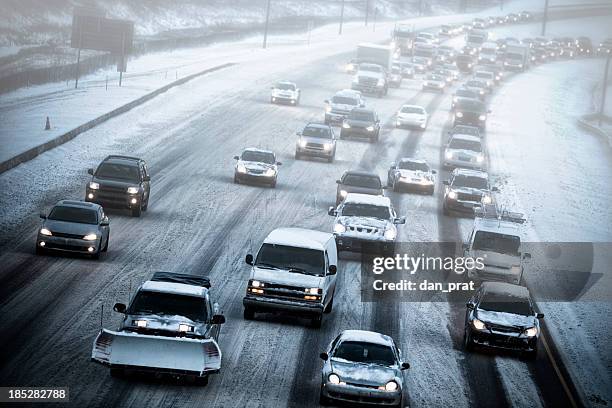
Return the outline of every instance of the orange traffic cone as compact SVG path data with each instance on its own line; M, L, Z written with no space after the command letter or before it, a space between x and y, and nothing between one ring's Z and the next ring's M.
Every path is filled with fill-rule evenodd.
M50 120L48 116L46 118L45 130L51 130Z

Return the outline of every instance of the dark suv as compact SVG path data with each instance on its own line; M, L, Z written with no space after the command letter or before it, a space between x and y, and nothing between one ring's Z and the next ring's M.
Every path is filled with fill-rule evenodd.
M350 193L357 193L382 196L384 188L379 176L377 174L361 171L346 171L337 182L336 206L340 204L346 197Z
M380 128L380 120L376 112L372 110L360 108L356 108L352 110L344 121L341 128L340 139L355 135L362 137L369 138L371 142L377 142L379 138Z
M86 188L85 200L99 204L105 207L130 209L132 216L140 217L142 211L146 211L148 206L150 191L150 177L144 160L138 158L118 155L110 155L105 158L96 170L90 168L87 172L93 176Z
M460 99L455 103L454 110L454 117L453 126L462 125L475 126L482 130L486 129L486 124L487 116L490 112L484 103L478 100L465 98L467 99Z

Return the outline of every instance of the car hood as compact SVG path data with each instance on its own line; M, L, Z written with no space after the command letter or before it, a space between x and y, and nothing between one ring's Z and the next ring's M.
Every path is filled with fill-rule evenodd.
M515 327L526 328L536 326L536 318L533 316L527 316L514 314L510 313L490 311L480 309L476 309L475 315L478 319L486 323L508 327Z
M329 143L329 144L333 143L333 139L315 137L307 136L301 136L301 139L307 142L307 143L311 142L313 143L324 144Z
M399 169L401 170L398 170L401 177L415 178L419 178L432 179L432 174L423 171L417 170Z
M139 186L139 181L121 180L115 179L99 178L94 176L92 179L93 182L96 182L103 186L110 187L114 187L118 188L125 187L127 191L128 186Z
M48 219L43 223L43 226L53 232L70 234L81 235L86 235L92 233L99 233L99 225L75 223Z
M180 324L187 324L193 326L195 334L203 335L202 329L202 323L196 322L186 317L178 315L167 315L145 314L139 314L135 315L129 315L124 324L125 327L134 328L134 320L147 320L147 328L140 329L144 332L148 330L160 330L178 333Z
M485 261L485 265L509 268L512 266L520 264L520 256L499 253L492 251L474 250L474 257L482 257Z
M458 154L467 155L465 156L475 157L481 154L472 150L460 149L456 149L448 147L447 147L445 152L449 152L453 154L453 155Z
M261 162L245 161L240 160L238 163L243 164L247 169L252 170L264 170L264 171L271 168L275 170L275 165L273 164L269 164Z
M401 112L397 114L399 118L415 120L420 119L425 119L426 117L426 115L417 113L401 113Z
M274 94L283 95L293 95L297 93L297 91L288 90L276 89L276 88L272 90L273 95Z
M342 216L342 215L337 218L337 222L347 226L358 227L364 227L375 228L383 231L386 227L393 225L390 221L376 218L369 217L353 216Z
M451 186L451 189L456 192L461 193L475 195L483 195L487 192L484 190L474 188L464 187Z
M332 110L333 109L335 109L345 111L350 111L356 107L356 105L346 104L335 103L331 103Z
M378 386L383 385L392 380L399 382L397 370L394 368L371 364L360 364L343 360L343 359L332 358L330 362L331 371L339 376L341 381L366 385Z
M260 268L256 266L252 268L251 279L255 279L267 283L286 285L307 288L323 287L324 277L291 272L281 269L272 269Z
M365 128L369 126L373 126L375 125L373 122L369 121L358 120L349 118L348 117L345 121L350 125L356 127L361 127Z
M360 193L374 195L382 195L382 189L377 189L366 187L355 186L347 185L340 185L338 189L346 191L348 193Z

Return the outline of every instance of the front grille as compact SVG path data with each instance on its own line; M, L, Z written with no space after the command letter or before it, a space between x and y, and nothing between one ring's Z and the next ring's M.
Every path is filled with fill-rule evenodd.
M99 191L101 192L105 192L119 194L126 194L127 192L127 187L123 187L111 186L100 184L100 188Z
M272 284L268 283L262 288L264 292L262 296L268 297L286 300L298 300L305 301L304 296L306 295L304 287L297 287L288 285L278 284Z
M463 201L480 202L481 198L481 196L477 194L462 193L460 192L458 193L457 194L457 199Z
M379 230L377 229L379 228L369 227L361 227L351 226L347 226L347 231L360 232L371 234L377 234Z
M501 326L502 325L487 324L488 328L494 331L502 333L512 333L517 334L521 332L519 329L513 327Z
M318 150L324 150L324 145L316 143L307 143L306 146L307 149Z
M393 403L394 399L390 398L378 397L373 397L362 395L357 395L345 394L333 391L329 391L329 396L333 398L347 400L364 403L370 403L389 404Z
M253 174L263 174L264 172L264 170L260 169L248 169L248 173Z
M338 115L345 115L345 116L349 114L350 112L351 111L336 108L332 108L331 113Z
M66 238L77 239L82 239L83 237L83 235L75 234L64 233L58 232L52 232L52 235L56 237Z
M345 384L352 386L363 388L374 389L378 389L379 386L373 385L368 385L356 383L348 382Z
M360 85L362 85L370 87L375 87L377 84L379 79L367 77L359 77L359 79L358 80Z
M45 245L44 249L54 249L72 251L87 252L87 246L75 245L67 245L69 244L63 245L49 242Z

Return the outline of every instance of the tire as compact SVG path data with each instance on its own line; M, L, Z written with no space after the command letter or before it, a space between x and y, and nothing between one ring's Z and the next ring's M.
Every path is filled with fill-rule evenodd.
M335 154L331 156L327 159L328 163L333 163L335 158Z
M234 181L233 179L234 184L240 184L240 182L237 176L235 174L234 176Z
M124 378L126 373L125 374L125 370L117 368L111 368L110 371L110 376L114 378Z
M209 377L208 375L204 377L195 377L194 382L195 385L203 386L207 386L209 381Z
M149 198L147 197L146 201L143 201L142 211L147 211L149 202Z
M100 259L101 249L97 249L99 250L95 252L95 253L91 255L91 258L94 260L98 260Z
M450 212L446 206L447 205L443 205L443 215L448 216L450 215Z
M537 342L532 351L530 351L524 352L524 358L530 361L533 361L537 359L537 353L538 351Z
M253 320L255 316L255 314L254 310L250 308L245 306L244 308L243 315L244 320Z
M471 332L467 327L464 331L464 349L467 351L472 351L474 347L473 340L471 333Z
M321 385L321 388L319 398L319 405L323 406L327 406L331 405L332 401L327 397L323 395L323 385Z
M103 249L102 250L103 252L107 252L108 251L108 247L110 238L110 236L108 236L107 239L106 243Z
M316 328L320 328L322 323L322 315L317 315L311 318L311 327Z
M297 152L295 154L295 160L299 160L301 159L301 155Z
M331 300L325 308L324 311L324 313L328 314L332 312L334 299L334 297L332 294L332 298Z
M429 190L428 194L433 196L434 194L435 188L433 187Z
M140 217L142 211L141 206L139 206L135 208L132 208L131 212L131 216L134 217Z
M276 177L272 183L270 183L270 187L272 188L276 188L276 186L277 182Z
M344 139L345 137L345 132L344 132L341 130L339 137L339 139Z
M396 183L393 183L392 187L392 191L394 192L398 192L398 185L397 187Z

